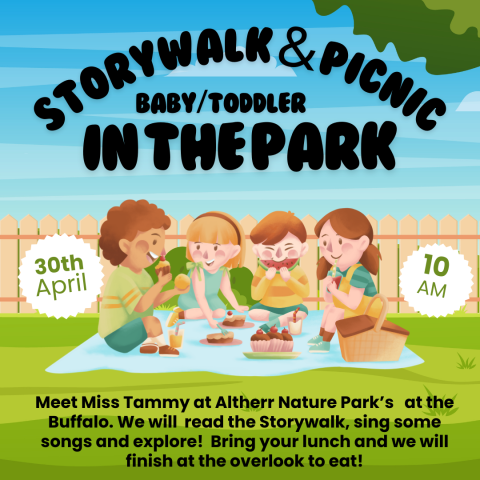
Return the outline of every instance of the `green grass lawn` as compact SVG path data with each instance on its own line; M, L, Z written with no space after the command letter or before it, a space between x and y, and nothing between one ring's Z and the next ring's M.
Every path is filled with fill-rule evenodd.
M41 448L40 443L42 437L129 436L203 436L202 447L187 451L175 449L165 452L174 459L181 455L209 454L229 458L233 456L263 456L269 454L284 457L297 453L324 457L362 455L362 468L323 467L319 473L366 478L402 475L414 478L436 475L441 478L462 474L476 475L480 466L480 412L478 408L480 393L480 365L470 369L459 369L459 354L465 359L480 359L480 314L434 319L412 315L396 314L388 318L411 331L407 345L426 362L420 365L400 370L374 370L347 368L327 368L278 377L236 377L203 372L160 374L134 374L115 371L99 371L62 375L48 374L45 369L96 332L98 315L79 315L76 319L58 320L39 315L0 315L0 359L3 365L0 388L0 468L2 472L13 473L22 478L31 475L54 478L87 476L92 479L113 475L123 478L132 473L124 466L126 453L148 456L149 449L85 449L79 453L67 448ZM450 416L441 416L442 426L438 430L391 429L387 435L413 437L432 436L437 433L449 436L449 448L343 448L293 450L286 448L269 448L264 452L249 453L242 449L212 449L207 440L212 433L227 436L231 433L238 437L301 437L304 433L313 438L337 436L342 432L324 429L295 431L281 430L221 430L183 429L184 416L205 417L236 414L243 418L271 415L283 417L327 416L333 413L346 417L351 428L343 434L351 439L356 436L377 437L384 434L375 429L355 430L352 421L365 415L388 419L415 417L428 418L424 409L406 409L402 402L406 397L427 396L426 388L436 396L455 397L456 412ZM240 410L189 410L184 414L178 413L180 429L172 430L122 430L115 426L106 433L100 430L48 430L47 415L68 416L74 414L110 416L133 415L146 418L164 414L151 410L81 410L52 411L35 408L35 395L51 395L59 398L100 395L107 398L122 398L125 394L141 398L191 398L209 396L214 400L220 396L243 394L250 398L269 398L281 395L337 398L346 395L353 397L383 396L393 398L395 404L393 409L381 408L375 411L349 408L334 411L274 408L268 411L246 412ZM240 477L266 475L261 469L224 467L199 470L184 469L168 470L169 474L183 477L198 475ZM271 473L280 478L293 475L289 468L281 468ZM162 474L162 468L153 468L145 474ZM294 473L308 474L309 467Z

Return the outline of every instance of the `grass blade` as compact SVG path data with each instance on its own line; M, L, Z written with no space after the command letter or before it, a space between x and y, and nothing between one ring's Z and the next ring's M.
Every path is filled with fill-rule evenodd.
M422 411L425 415L434 417L439 416L450 416L457 412L459 407L455 408L451 407L445 407L445 402L446 394L440 399L437 395L437 400L441 400L443 407L438 407L434 408L428 406L428 403L422 406L428 410L426 411ZM434 396L430 390L424 385L424 387L428 394L427 398L430 398L433 403ZM457 394L450 399L454 402L457 396Z

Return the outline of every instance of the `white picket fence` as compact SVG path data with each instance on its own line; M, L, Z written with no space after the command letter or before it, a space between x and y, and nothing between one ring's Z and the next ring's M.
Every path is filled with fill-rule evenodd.
M438 221L429 215L418 221L409 215L399 221L388 215L379 221L368 215L382 256L379 273L374 279L380 291L390 299L389 312L414 312L400 297L398 277L404 261L420 246L435 243L442 243L460 251L468 261L472 269L474 285L472 289L471 298L467 305L467 311L471 313L479 312L479 283L478 279L479 241L478 221L469 215L458 221L449 215ZM83 238L101 257L105 284L114 268L103 256L98 245L99 231L106 217L99 222L89 215L78 221L69 215L58 221L49 215L38 221L29 215L18 221L8 214L0 222L0 313L33 313L34 311L21 295L18 282L18 269L25 254L38 239L46 235L60 234L77 235ZM309 309L323 309L323 304L320 297L321 283L316 280L316 264L319 258L318 240L314 234L314 227L318 220L308 215L302 219L308 232L309 251L301 261L301 265L309 280L311 291L306 303ZM167 251L180 245L186 246L185 236L188 228L194 219L190 214L178 221L170 216L171 226L167 233L166 247ZM239 220L247 236L245 266L254 272L256 267L256 260L249 237L250 232L258 222L250 214ZM86 313L98 312L98 305L93 305Z

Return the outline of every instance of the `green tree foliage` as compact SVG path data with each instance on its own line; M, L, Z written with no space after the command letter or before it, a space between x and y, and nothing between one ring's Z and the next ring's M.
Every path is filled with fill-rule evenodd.
M474 27L480 32L480 2L477 0L422 0L430 10L450 10L454 12L454 16L450 25L452 32L458 35L464 34L469 27Z
M257 303L251 296L251 286L253 278L252 272L246 267L234 268L230 270L230 278L232 290L239 305L247 305L250 307ZM233 308L220 291L219 295L220 299L226 304L227 309L233 309Z
M382 52L390 42L394 45L400 59L405 62L422 57L426 57L426 70L430 73L436 75L448 74L472 69L480 66L480 40L476 26L470 26L461 34L452 33L451 26L455 11L449 10L432 10L421 0L313 0L317 13L323 16L330 15L344 5L348 6L352 12L354 19L354 35L367 35L371 37L378 51ZM427 2L430 6L436 3L432 0Z

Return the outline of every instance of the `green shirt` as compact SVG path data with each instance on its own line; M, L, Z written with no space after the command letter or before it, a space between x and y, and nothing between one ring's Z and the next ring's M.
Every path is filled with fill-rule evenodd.
M140 313L134 310L140 299L154 284L152 278L144 269L140 274L136 274L128 268L119 266L111 275L106 285L102 300L100 309L99 328L99 335L103 338L135 319L140 317L153 316L153 305L144 312Z
M351 280L350 285L356 288L365 289L364 294L366 296L371 297L375 296L378 292L374 282L370 274L364 266L359 266L355 271L352 276ZM337 267L337 276L346 277L349 269L342 271Z

